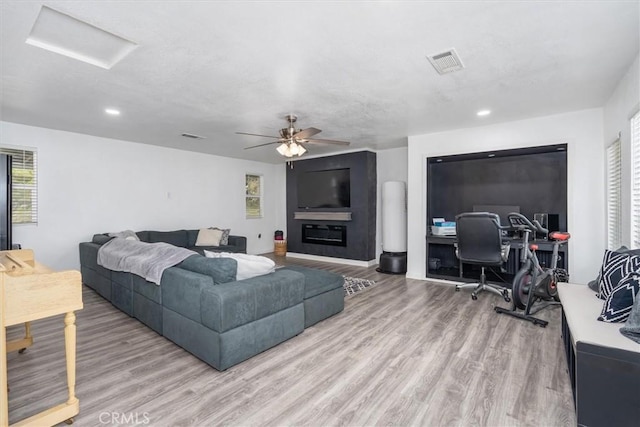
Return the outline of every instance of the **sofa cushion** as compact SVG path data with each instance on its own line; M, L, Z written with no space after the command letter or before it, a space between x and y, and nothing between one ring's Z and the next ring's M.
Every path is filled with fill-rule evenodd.
M287 266L282 269L285 270L295 271L304 275L305 291L304 298L307 299L332 290L343 287L344 280L343 276L327 271L297 266Z
M605 301L600 315L597 320L613 323L625 322L629 316L633 305L640 289L640 273L631 273L622 279L609 295Z
M201 295L203 289L214 287L213 279L209 276L180 268L168 268L163 274L161 282L163 306L197 322L201 321L200 313Z
M106 234L95 234L92 239L92 243L95 243L101 245L110 241L113 237Z
M200 307L202 323L206 326L220 333L265 317L301 303L303 301L304 287L303 283L304 278L299 272L279 270L274 273L236 282L214 286L203 289Z
M200 230L196 229L194 230L186 230L187 234L188 243L188 247L194 247L196 242L199 231Z
M154 243L163 242L171 244L175 246L184 247L188 247L188 236L186 230L178 230L174 231L165 232L157 231L148 231L148 243Z
M150 282L139 276L131 273L132 279L132 283L134 292L138 294L142 295L155 303L160 304L162 303L162 286L158 286L157 284ZM164 278L164 272L160 282L162 285L162 278ZM170 270L172 268L170 268L164 271Z
M237 265L235 260L228 258L208 258L198 255L193 255L176 266L187 270L206 275L212 278L215 284L221 284L235 281Z

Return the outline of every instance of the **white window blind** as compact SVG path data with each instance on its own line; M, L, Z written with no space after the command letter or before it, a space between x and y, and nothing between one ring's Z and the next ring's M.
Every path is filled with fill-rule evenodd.
M631 245L635 248L640 248L640 111L631 118L631 139L632 167L631 171L632 179L631 210Z
M0 147L0 154L4 154L12 156L12 224L37 224L38 212L37 181L37 152L33 150Z
M622 224L621 215L621 173L622 169L621 154L621 142L619 138L608 147L606 154L607 164L607 241L609 250L614 250L620 247L622 243L622 233L621 228Z

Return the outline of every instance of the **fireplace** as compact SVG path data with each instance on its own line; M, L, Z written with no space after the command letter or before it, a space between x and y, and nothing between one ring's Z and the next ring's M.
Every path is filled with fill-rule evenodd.
M314 244L347 247L347 227L343 225L328 225L306 224L302 223L302 242Z

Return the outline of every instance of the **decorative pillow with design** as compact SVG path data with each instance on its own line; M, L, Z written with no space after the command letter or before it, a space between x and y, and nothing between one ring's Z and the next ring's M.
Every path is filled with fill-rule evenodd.
M210 227L210 229L215 230L219 230L223 233L222 234L219 245L222 246L228 245L228 241L230 233L230 229L221 229L217 227Z
M197 239L195 245L196 246L220 246L220 243L222 235L222 231L215 229L200 229L198 233Z
M598 289L600 290L598 296L601 299L606 299L613 290L623 278L632 272L640 271L640 257L630 255L627 253L621 253L605 250L605 253L599 277Z
M599 297L600 290L599 288L600 280L601 276L599 271L597 278L593 280L588 283L588 287L596 293L596 297ZM640 250L630 250L624 245L614 251L617 253L625 253L628 255L640 255Z
M601 314L597 319L605 322L625 322L631 313L632 308L640 290L640 273L633 272L624 277L608 296L604 303L603 309Z

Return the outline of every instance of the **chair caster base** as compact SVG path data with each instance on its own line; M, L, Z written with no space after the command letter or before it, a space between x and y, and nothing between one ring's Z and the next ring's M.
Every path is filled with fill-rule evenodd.
M474 293L472 293L471 296L472 300L474 300L474 301L478 299L477 295Z
M507 303L511 301L511 299L509 297L508 290L505 289L503 292L503 297L505 301L506 303L507 301Z

